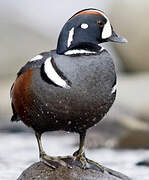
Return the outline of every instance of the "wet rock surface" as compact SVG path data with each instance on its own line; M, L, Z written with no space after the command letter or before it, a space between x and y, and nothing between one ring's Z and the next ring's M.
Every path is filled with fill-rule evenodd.
M37 143L35 138L33 134L29 133L25 133L0 133L0 139L1 137L0 146L0 180L16 180L24 170L32 164L38 161L38 154ZM122 173L135 180L148 180L148 176L149 168L146 166L136 166L136 162L145 159L149 158L149 151L144 149L119 150L115 149L107 148L87 149L86 147L86 157L95 161L99 163L104 166ZM76 151L78 147L73 147L72 145L78 137L75 138L72 134L65 134L65 136L60 136L48 134L44 134L42 140L44 149L47 154L51 156L55 156L59 155L62 156L71 155L75 151Z
M73 164L75 165L71 167L73 168L63 167L65 166L60 166L55 169L53 169L48 166L44 163L42 162L38 162L32 165L23 172L17 180L131 180L128 177L120 173L107 168L105 168L104 172L98 169L95 170L95 167L91 167L94 169L85 169L85 170L79 167L77 163L74 160L73 162L72 160L71 165ZM68 162L70 160L69 158Z

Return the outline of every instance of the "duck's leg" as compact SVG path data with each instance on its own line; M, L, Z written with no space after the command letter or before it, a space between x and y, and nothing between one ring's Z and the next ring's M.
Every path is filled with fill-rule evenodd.
M67 165L62 159L61 161L62 157L59 156L57 157L48 156L44 151L42 146L41 139L41 134L37 132L35 132L36 137L38 144L39 152L39 156L42 161L49 166L55 169L56 168L61 165L63 166L67 166Z
M85 152L84 148L85 140L86 132L81 133L79 134L80 136L80 141L79 148L75 153L74 151L73 157L74 155L74 160L79 160L77 161L81 162L82 166L82 168L85 168L83 169L87 168L88 162L87 164L87 160L85 156Z
M35 132L35 135L37 140L39 151L39 158L40 158L44 157L42 156L46 154L43 149L41 141L41 134L37 132Z
M79 150L77 151L73 154L74 158L74 160L77 160L81 162L82 166L82 168L86 169L87 168L93 168L91 167L95 166L101 170L103 173L104 171L104 167L97 163L93 161L86 158L85 154L85 150L84 146L85 144L85 140L86 132L82 132L84 133L80 133L80 139Z

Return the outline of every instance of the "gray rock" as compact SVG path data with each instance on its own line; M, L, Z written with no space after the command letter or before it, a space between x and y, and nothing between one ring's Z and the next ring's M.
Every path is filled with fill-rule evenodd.
M85 169L85 170L76 165L71 168L60 166L58 168L54 169L51 168L42 162L38 162L32 165L23 172L18 179L19 180L98 180L131 180L128 177L120 173L107 168L105 168L104 172L100 171L101 170Z
M136 165L141 166L148 166L149 168L149 159L145 159L145 160L140 161L137 163L136 164Z

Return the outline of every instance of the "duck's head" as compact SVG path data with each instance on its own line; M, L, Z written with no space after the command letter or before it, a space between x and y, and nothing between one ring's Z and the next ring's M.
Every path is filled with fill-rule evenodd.
M65 54L67 51L77 49L82 49L86 50L95 51L99 48L99 44L105 42L111 41L113 42L124 43L128 41L125 38L118 36L114 31L107 16L100 10L91 8L89 9L85 9L78 12L71 17L66 23L63 27L58 38L57 51L58 54Z

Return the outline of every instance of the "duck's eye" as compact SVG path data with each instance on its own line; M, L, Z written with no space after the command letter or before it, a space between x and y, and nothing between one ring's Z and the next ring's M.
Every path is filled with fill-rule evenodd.
M97 24L101 27L103 27L105 24L105 22L101 21L97 21Z

